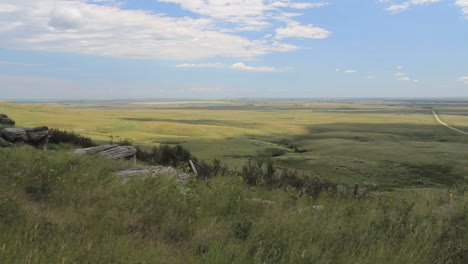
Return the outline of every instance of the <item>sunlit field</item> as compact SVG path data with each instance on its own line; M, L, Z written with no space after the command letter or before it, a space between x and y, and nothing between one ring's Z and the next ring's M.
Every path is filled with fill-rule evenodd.
M182 144L203 160L219 159L231 167L240 167L249 159L272 156L278 168L292 168L345 184L359 183L373 185L398 186L427 186L450 185L468 175L468 137L451 130L437 123L432 115L430 108L437 110L444 121L460 129L468 130L468 102L436 101L315 101L311 100L241 101L195 101L184 103L178 99L176 103L160 102L93 101L26 104L0 103L0 112L8 114L17 121L17 126L46 126L74 131L103 143L128 139L139 145Z

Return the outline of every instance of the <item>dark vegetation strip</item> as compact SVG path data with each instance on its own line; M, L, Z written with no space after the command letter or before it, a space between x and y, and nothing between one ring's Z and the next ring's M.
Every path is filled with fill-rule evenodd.
M125 118L120 118L120 120L134 121L141 122L160 122L181 123L192 124L213 125L220 125L224 126L229 125L239 127L243 127L251 125L255 125L259 123L246 123L227 120L202 119L189 120L179 119L174 119L152 118L133 118L127 117Z

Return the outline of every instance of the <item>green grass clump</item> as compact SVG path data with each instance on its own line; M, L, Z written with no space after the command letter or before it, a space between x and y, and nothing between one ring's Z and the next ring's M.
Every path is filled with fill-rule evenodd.
M388 193L361 194L356 197L342 186L333 192L322 192L316 198L294 188L272 188L262 185L247 185L241 176L221 176L183 182L164 175L132 179L124 183L112 172L132 165L99 157L70 155L61 151L40 151L27 146L0 150L0 262L7 263L313 263L466 263L468 255L468 209L466 184L462 184L452 190L434 189L405 190ZM450 203L450 193L455 201Z

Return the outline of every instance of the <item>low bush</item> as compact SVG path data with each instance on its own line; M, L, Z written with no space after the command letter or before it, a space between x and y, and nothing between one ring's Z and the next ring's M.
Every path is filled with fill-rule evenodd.
M186 149L180 144L172 146L166 144L162 144L158 147L153 147L150 151L146 151L139 147L136 155L138 160L149 163L149 164L158 165L170 166L177 167L181 166L188 167L189 161L192 157L190 151Z
M275 168L271 158L265 162L261 160L249 160L240 173L247 184L255 186L257 185L270 187L283 188L292 187L310 196L317 197L323 192L337 192L337 184L331 182L326 180L323 180L317 177L305 174L301 175L295 170L289 169L284 169L278 172Z
M118 145L123 146L133 146L133 142L134 144L133 140L129 139L121 139L123 140L119 140L117 143Z
M207 179L219 176L222 176L237 175L236 171L229 170L227 166L223 164L220 160L216 159L213 160L212 163L208 163L203 161L197 161L195 158L194 164L197 168L198 176L197 174L198 179Z
M233 226L233 230L235 237L240 239L242 240L246 240L249 236L251 232L253 226L253 222L249 219L245 218L240 221L234 223Z
M50 136L49 143L57 144L66 143L72 144L84 148L97 146L97 144L93 142L91 138L83 136L73 131L69 131L51 128L49 131Z

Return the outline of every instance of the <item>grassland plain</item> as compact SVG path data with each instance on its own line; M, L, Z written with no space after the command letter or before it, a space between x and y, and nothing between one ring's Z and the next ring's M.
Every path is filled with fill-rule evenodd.
M208 160L218 158L232 167L240 167L248 159L272 155L278 168L294 168L344 184L355 183L398 187L405 186L416 186L420 187L449 185L463 180L468 174L468 138L436 123L429 108L435 108L445 121L461 129L468 130L468 101L370 101L358 100L354 101L270 100L255 101L234 100L223 103L193 103L135 104L125 101L93 101L29 104L0 103L0 110L14 118L19 126L45 125L56 128L72 130L102 142L130 139L138 144L181 143L202 159Z

